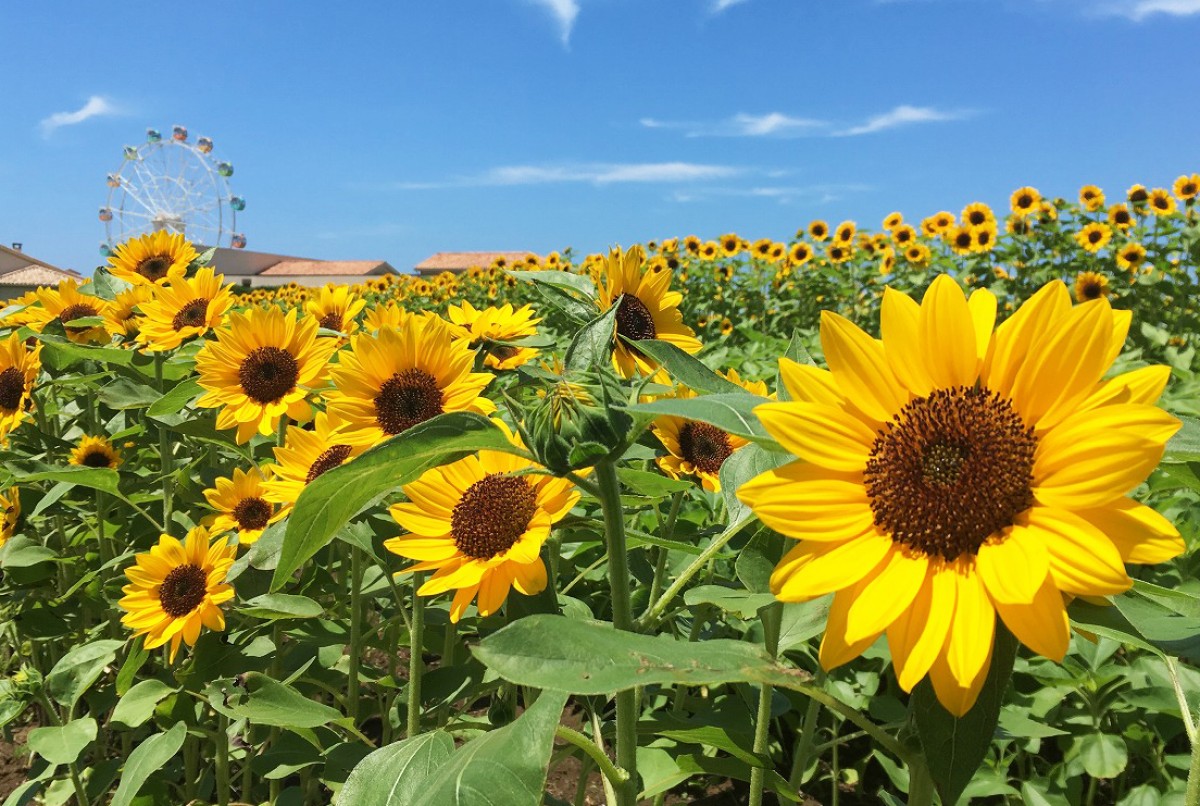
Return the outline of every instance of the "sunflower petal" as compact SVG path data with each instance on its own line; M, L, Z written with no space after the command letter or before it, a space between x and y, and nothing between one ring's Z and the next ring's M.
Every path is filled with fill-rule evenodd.
M976 565L980 577L993 601L1001 601L1011 603L1025 603L1030 602L1043 583L1049 571L1049 556L1045 548L1028 528L1017 524L1002 539L986 542L977 552Z
M883 343L871 337L847 319L829 311L823 311L821 318L821 339L827 362L839 387L847 397L852 399L867 415L881 422L888 420L908 402L908 392L898 380L889 365Z
M973 386L977 376L978 363L974 322L966 299L957 282L948 275L942 273L930 285L922 301L920 317L920 355L924 358L928 373L936 387Z
M1050 575L1059 589L1065 592L1084 595L1105 595L1119 593L1129 588L1132 583L1126 573L1119 553L1112 541L1090 522L1069 511L1044 507L1033 507L1027 515L1028 527L1044 544L1049 555Z
M1002 621L1018 640L1038 654L1056 661L1062 661L1069 645L1070 627L1062 595L1052 579L1046 577L1033 596L1028 601L1017 603L1001 602L992 597L995 608Z
M845 630L845 641L852 643L879 635L909 608L926 580L929 562L925 555L907 552L894 546L885 562L880 565L876 572L863 579L859 584L863 588L850 605Z
M770 403L757 406L754 411L770 434L797 457L835 471L847 472L860 471L865 468L875 434L866 424L839 408L821 404L791 402L787 403Z
M1124 562L1144 564L1164 562L1182 554L1186 547L1177 528L1157 511L1127 498L1121 498L1103 507L1076 511L1078 515L1101 531L1114 543Z

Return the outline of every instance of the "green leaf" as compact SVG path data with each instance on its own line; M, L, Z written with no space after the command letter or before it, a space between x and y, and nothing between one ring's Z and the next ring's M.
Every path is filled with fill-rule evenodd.
M743 391L735 394L711 394L693 398L667 398L629 406L625 409L631 413L655 416L669 415L711 424L728 433L744 437L770 447L779 448L753 412L755 407L772 401Z
M42 470L26 473L16 473L15 478L18 483L25 483L39 481L48 481L63 482L73 485L95 489L118 495L119 475L117 471L106 468L91 468L83 466L71 466L62 468Z
M768 760L755 754L752 749L753 736L749 734L731 734L726 728L716 725L695 725L681 719L667 715L659 719L641 721L638 725L638 732L644 735L657 735L683 743L701 745L726 752L743 762L752 766L763 767L767 765Z
M564 357L564 365L567 371L586 371L607 365L610 361L612 344L616 330L616 315L619 307L615 305L582 327L573 339Z
M181 382L153 402L146 411L149 416L157 416L180 412L204 391L195 378L190 378Z
M248 672L244 677L244 688L232 685L229 681L215 681L207 687L206 694L215 709L233 719L244 718L254 724L294 729L316 728L340 720L343 716L338 710L311 699L293 687L276 681L259 672Z
M595 284L589 276L567 271L543 270L527 271L507 270L506 273L519 280L524 280L540 286L546 286L564 291L570 294L581 297L586 300L594 300L596 296Z
M687 491L696 485L691 482L673 479L657 473L622 467L618 469L618 476L627 492L653 499L665 498L677 492Z
M115 276L105 267L96 267L90 286L85 286L80 290L84 293L91 293L95 296L112 302L118 294L132 287L131 283Z
M805 645L815 637L824 631L828 618L829 609L832 602L832 594L806 602L784 604L781 618L778 651L782 652L798 648Z
M145 383L139 383L127 378L118 378L100 389L96 396L99 401L110 408L120 410L146 408L160 398L159 393L149 385Z
M961 718L954 717L938 701L928 676L914 689L910 704L930 774L945 806L952 806L957 803L963 791L979 768L995 735L1001 707L1012 671L1017 645L1016 639L1003 626L997 625L994 648L989 671L975 705Z
M1182 463L1194 461L1200 461L1200 419L1186 416L1179 416L1183 426L1167 443L1165 453L1162 460L1165 463Z
M271 591L277 591L289 582L293 573L322 548L366 505L416 479L428 469L453 461L481 449L514 452L514 448L502 432L487 417L467 412L452 412L435 417L373 448L352 461L321 475L303 490L289 519L280 556L271 584Z
M450 735L442 731L433 731L385 746L369 754L353 769L334 802L343 806L407 806L421 794L426 779L454 753L455 745Z
M742 619L749 619L755 617L759 608L774 603L775 597L768 593L755 593L742 589L737 589L715 584L698 586L685 591L684 602L689 606L695 606L699 604L711 604Z
M512 723L472 740L458 749L435 773L424 780L416 797L409 802L414 806L541 806L554 737L567 697L561 692L543 691L534 704Z
M110 717L111 722L118 723L130 728L138 728L151 718L158 703L174 692L174 688L157 679L147 679L134 684L119 700Z
M31 730L27 737L27 744L31 750L53 764L70 764L75 762L86 747L96 738L98 728L96 720L90 717L72 721L60 727L42 727Z
M764 473L775 469L790 461L792 457L788 454L767 450L758 445L750 444L736 451L723 462L720 469L721 493L726 503L727 522L733 522L743 517L752 516L751 510L736 495L737 491L743 484Z
M129 806L151 776L162 768L177 755L185 740L187 731L186 724L182 721L176 723L168 732L153 735L142 742L131 752L124 766L120 782L109 806Z
M777 664L757 645L722 638L693 644L667 636L651 636L619 631L606 624L573 620L563 616L537 614L521 619L484 638L472 651L482 662L506 680L527 686L568 691L575 694L605 694L638 686L658 684L709 685L728 682L765 682L789 688L808 679L806 673Z
M735 574L747 589L759 593L770 593L769 581L776 564L783 555L783 537L769 530L763 529L751 539L739 553L735 565Z
M698 359L671 343L658 340L637 341L637 349L657 362L668 372L673 380L699 393L749 394L744 388L720 376Z
M237 609L241 612L252 617L262 619L315 618L321 616L324 611L320 604L306 596L268 593L251 599Z
M107 364L129 365L133 359L135 351L109 347L92 346L76 344L65 337L45 332L33 335L45 345L44 355L49 363L57 369L63 369L81 360L92 360Z
M53 551L24 536L17 536L6 542L0 550L0 568L7 569L31 567L38 564L54 560L57 556Z
M58 661L45 680L46 692L57 701L69 709L73 707L80 697L100 676L106 667L114 661L118 650L123 646L124 642L119 640L100 640L72 648Z
M1097 733L1087 733L1077 739L1080 760L1086 772L1094 778L1115 778L1126 768L1128 761L1128 751L1125 741L1119 736Z

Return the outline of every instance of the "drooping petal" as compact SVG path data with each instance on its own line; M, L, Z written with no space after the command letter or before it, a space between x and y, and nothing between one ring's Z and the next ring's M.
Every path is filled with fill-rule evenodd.
M1125 571L1120 555L1112 541L1091 523L1072 512L1046 507L1033 507L1026 515L1028 527L1045 546L1049 556L1050 575L1059 589L1068 593L1088 595L1105 595L1119 593L1129 588L1132 583Z
M1030 600L1022 603L1001 602L993 597L993 603L1000 618L1017 639L1038 654L1056 661L1061 661L1069 645L1070 631L1069 621L1063 601L1063 597L1053 580L1047 577Z
M858 538L840 543L800 543L798 554L788 553L792 562L785 577L777 579L778 569L771 579L772 592L782 601L804 601L851 586L874 570L886 556L892 545L890 538L873 531Z
M852 660L862 654L879 636L879 631L851 642L847 637L847 612L865 587L865 583L860 581L850 588L836 593L831 604L825 631L819 648L819 661L824 669L831 670Z
M847 319L829 311L823 311L821 319L821 339L827 362L840 389L869 416L881 422L887 421L908 402L908 392L898 380L889 365L882 342L871 337Z
M911 552L894 546L887 560L879 566L875 573L865 578L860 584L862 588L850 606L845 631L846 642L853 643L877 636L886 629L909 608L926 580L929 562L925 555Z
M945 654L951 672L960 687L970 687L979 676L982 667L986 673L985 664L990 656L994 637L995 611L973 563L961 557L954 565L957 588L955 610Z
M770 434L797 457L834 471L845 472L862 471L865 467L876 434L861 421L841 409L821 404L789 402L762 404L753 410Z
M966 682L959 680L950 668L949 659L945 654L939 657L930 670L930 678L939 701L946 710L958 717L964 716L975 705L990 667L993 643L989 642L987 646L987 653L974 678Z
M902 690L909 691L926 675L946 644L956 600L957 584L952 572L940 563L930 565L926 581L908 610L893 622L887 631L889 645L897 672L897 678Z
M1164 562L1182 554L1186 547L1177 528L1161 514L1147 506L1123 497L1103 507L1076 511L1078 515L1096 527L1112 541L1124 562L1133 563L1155 563Z
M1015 525L1001 539L988 541L979 549L976 559L976 567L993 601L1002 601L1010 603L1026 603L1032 600L1044 582L1049 571L1049 556L1045 547L1029 529L1022 525Z

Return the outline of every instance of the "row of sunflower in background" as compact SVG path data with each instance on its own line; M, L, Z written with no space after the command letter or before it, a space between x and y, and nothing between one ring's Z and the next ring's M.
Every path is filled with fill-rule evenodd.
M524 777L510 802L540 804L548 767L572 755L585 767L557 799L584 802L590 769L617 805L742 780L753 798L845 790L955 801L961 793L1074 803L1084 785L1112 802L1181 788L1172 768L1191 754L1187 696L1200 677L1174 658L1187 652L1195 598L1189 591L1199 483L1188 469L1195 447L1146 481L1180 423L1153 406L1160 394L1177 414L1196 410L1188 335L1196 178L1181 178L1169 211L1154 190L1107 208L1099 189L1086 187L1077 206L1019 188L1004 226L980 203L911 225L893 213L875 235L816 220L790 242L678 239L572 260L571 252L426 279L385 277L355 286L239 292L182 237L159 233L125 243L92 282L39 290L1 312L0 390L2 610L9 635L0 722L35 719L27 744L37 758L23 791L86 804L141 791L154 802L364 802L400 787L429 804L474 775L480 788L499 786L477 754ZM529 689L570 690L585 730L535 720L559 699ZM984 768L969 782L934 749L952 723L964 719L952 754ZM448 744L427 781L406 772L405 752ZM1089 602L1131 590L1115 600L1126 627ZM1122 700L1122 688L1158 692L1159 700ZM1116 267L1132 242L1150 257ZM593 682L598 653L614 665ZM915 730L925 750L899 740ZM999 718L1008 738L989 742ZM1071 620L1095 638L1072 638Z

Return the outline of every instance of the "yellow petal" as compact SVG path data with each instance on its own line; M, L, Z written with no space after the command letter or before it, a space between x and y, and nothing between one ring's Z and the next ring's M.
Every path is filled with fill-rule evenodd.
M853 585L876 568L885 557L892 545L891 539L873 531L865 536L841 543L802 543L798 548L802 551L792 558L793 562L786 577L779 579L773 574L771 584L773 593L782 601L803 601Z
M921 350L929 376L935 387L970 386L976 381L978 364L974 323L965 297L957 282L948 275L942 274L937 277L929 287L922 301L920 319Z
M1170 377L1171 371L1170 367L1162 365L1145 367L1122 374L1101 383L1097 388L1081 405L1080 409L1091 409L1114 404L1132 404L1153 405L1158 401Z
M821 311L821 339L827 362L839 387L847 398L851 399L869 416L881 422L887 421L909 401L908 392L899 382L889 366L882 342L871 337L847 319L829 311Z
M762 404L753 410L770 434L784 447L800 458L831 470L845 472L861 471L865 468L876 433L861 421L841 409L821 404L791 402Z
M1062 596L1052 579L1047 577L1030 600L1023 603L1008 603L992 599L1000 619L1019 641L1038 654L1056 661L1061 661L1069 645L1070 627Z
M737 494L768 527L794 538L826 542L838 542L860 536L869 530L874 519L863 485L849 478L831 476L830 471L815 465L793 462L781 468L761 474L738 488Z
M957 587L954 575L939 562L936 567L931 563L926 581L908 610L893 622L887 631L888 639L899 684L903 690L910 691L926 675L946 643L954 609Z
M1182 554L1186 547L1176 527L1158 512L1128 498L1121 498L1103 507L1077 511L1078 515L1096 527L1114 543L1123 561L1142 564L1164 562Z
M921 306L909 296L885 286L881 310L881 333L888 361L898 379L914 396L927 396L933 388L933 383L925 367L925 358L922 352L920 334Z
M977 358L980 364L986 359L992 341L997 308L997 299L988 289L980 288L972 292L968 302L975 333Z
M830 371L815 366L799 363L785 357L779 359L779 368L781 379L792 400L800 402L819 403L832 406L839 406L843 404L844 399Z
M1132 582L1126 574L1120 555L1115 546L1102 532L1089 522L1069 511L1044 507L1034 507L1027 514L1028 527L1045 546L1049 556L1051 577L1060 590L1075 594L1104 595L1122 592L1130 587Z
M1007 320L997 328L988 357L983 375L986 387L1007 397L1018 374L1025 362L1031 344L1045 332L1055 326L1059 319L1071 310L1070 295L1062 281L1054 281L1042 287L1031 297Z
M939 701L946 710L958 717L964 716L974 705L985 681L990 664L993 643L989 642L986 656L974 678L964 683L956 678L950 667L948 658L944 655L939 657L930 670L930 678Z
M835 594L830 608L825 631L819 648L819 661L824 669L831 670L856 658L878 638L878 632L851 642L846 639L847 616L848 610L864 588L861 582Z
M844 638L851 643L877 636L909 608L926 580L929 563L927 556L911 553L895 546L886 561L881 564L876 572L863 580L864 589L855 598L849 609Z
M1016 525L1001 538L989 541L980 547L976 559L976 567L993 601L1002 601L1010 603L1026 603L1032 600L1042 585L1049 571L1049 556L1045 548L1037 539L1037 535L1024 526Z
M946 650L946 658L951 672L960 687L968 687L979 675L990 654L994 638L995 611L973 562L961 558L954 564L957 589L955 610Z

